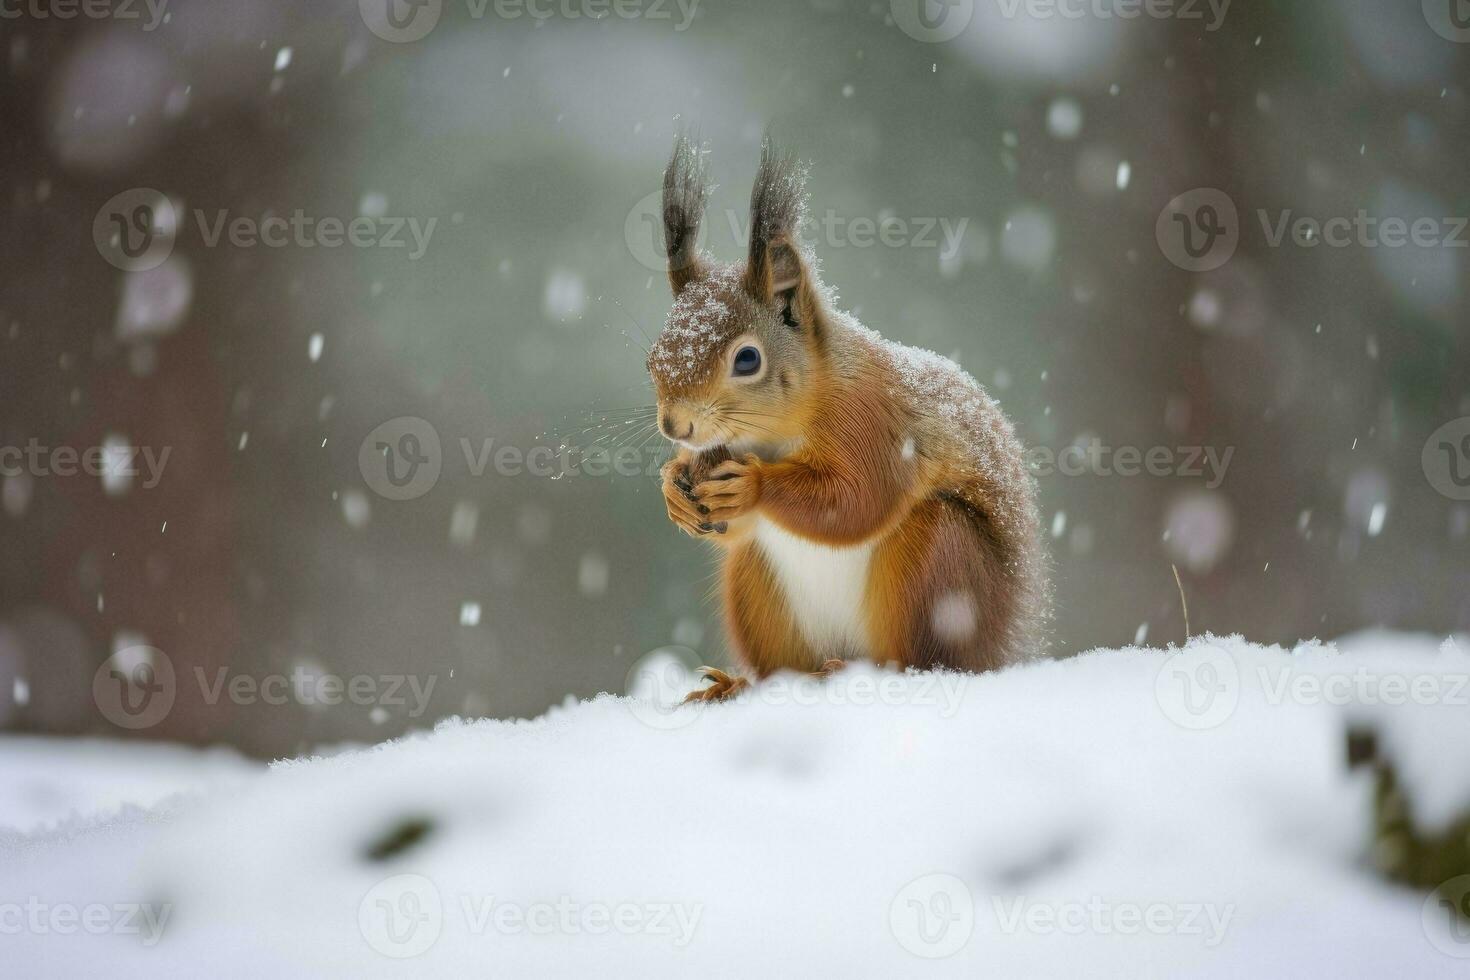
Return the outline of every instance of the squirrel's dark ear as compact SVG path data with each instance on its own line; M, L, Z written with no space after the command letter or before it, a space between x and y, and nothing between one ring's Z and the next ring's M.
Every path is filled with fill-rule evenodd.
M678 136L675 141L672 155L664 174L663 193L663 219L665 246L669 264L669 276L673 294L677 297L687 283L702 276L705 270L699 253L698 236L710 189L707 180L704 158L699 148L688 137Z
M745 283L748 293L765 304L784 298L783 312L788 324L797 325L809 311L815 296L815 286L798 239L799 226L805 215L805 171L792 156L779 154L771 138L763 140L761 160L751 195L751 232Z

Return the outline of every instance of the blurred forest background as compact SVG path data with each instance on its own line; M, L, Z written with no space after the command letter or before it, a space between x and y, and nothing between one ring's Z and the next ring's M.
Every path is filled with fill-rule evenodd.
M531 716L571 695L620 690L638 658L671 643L723 662L708 553L669 525L653 477L496 466L494 450L631 445L645 471L664 453L612 413L651 402L641 352L670 305L646 218L674 132L687 124L708 141L716 180L706 247L726 261L742 256L747 192L766 125L812 165L813 245L844 306L885 335L954 356L999 398L1030 446L1168 447L1185 473L1038 475L1057 593L1056 653L1185 637L1173 565L1179 566L1193 628L1282 642L1378 627L1447 632L1470 627L1470 505L1425 477L1429 435L1470 412L1466 243L1323 247L1266 233L1282 216L1435 218L1452 238L1455 215L1470 215L1470 32L1436 23L1433 0L1260 0L1126 19L1127 0L1090 4L1084 17L1042 16L1024 0L910 4L902 0L625 0L616 7L562 0L535 9L435 0L382 21L383 0L171 0L163 20L40 16L55 0L26 0L1 18L0 446L168 448L161 480L11 471L0 488L0 728L119 734L92 702L93 675L112 652L145 643L166 653L180 679L177 705L148 735L282 754L337 740L384 738L448 715ZM427 713L395 706L205 703L193 671L435 677ZM109 202L136 188L165 194L179 215L172 251L147 271L115 268L93 236ZM358 463L368 434L403 416L425 420L440 440L438 481L409 500L378 492ZM1238 210L1238 246L1218 269L1182 269L1164 245L1170 202L1198 188L1218 188ZM402 247L209 240L217 221L300 213L312 219L369 217L379 239L400 218ZM1188 470L1188 446L1232 453L1222 480ZM412 12L439 18L418 40L398 28ZM435 222L420 256L406 224ZM863 221L896 229L877 242Z

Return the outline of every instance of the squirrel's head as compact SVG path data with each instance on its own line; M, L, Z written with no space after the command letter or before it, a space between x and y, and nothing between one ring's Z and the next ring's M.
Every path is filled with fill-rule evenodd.
M751 227L748 259L742 264L719 266L700 254L696 242L709 190L702 154L689 140L678 139L664 177L663 221L674 303L664 328L648 355L648 367L657 391L660 429L670 439L694 451L736 444L781 443L799 436L823 359L824 328L820 286L796 236L805 209L804 172L792 158L779 156L767 139L751 197Z

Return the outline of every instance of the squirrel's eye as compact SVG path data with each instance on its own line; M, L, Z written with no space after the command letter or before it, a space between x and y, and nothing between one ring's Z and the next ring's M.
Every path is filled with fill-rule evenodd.
M733 363L733 374L738 377L747 377L756 374L761 368L761 352L754 346L744 346L737 351Z

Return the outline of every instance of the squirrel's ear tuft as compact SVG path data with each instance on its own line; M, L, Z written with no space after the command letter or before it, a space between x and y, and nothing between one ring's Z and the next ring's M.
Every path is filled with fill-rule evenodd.
M784 317L789 324L802 321L804 309L815 297L815 285L797 237L806 211L805 181L807 171L792 156L780 154L769 136L763 142L761 159L751 197L751 233L745 284L748 292L760 302L769 303L784 298Z
M687 283L703 276L704 270L698 247L699 230L710 192L703 153L699 147L685 135L676 137L671 158L664 174L663 191L663 220L665 248L669 263L669 276L673 294L677 297Z

